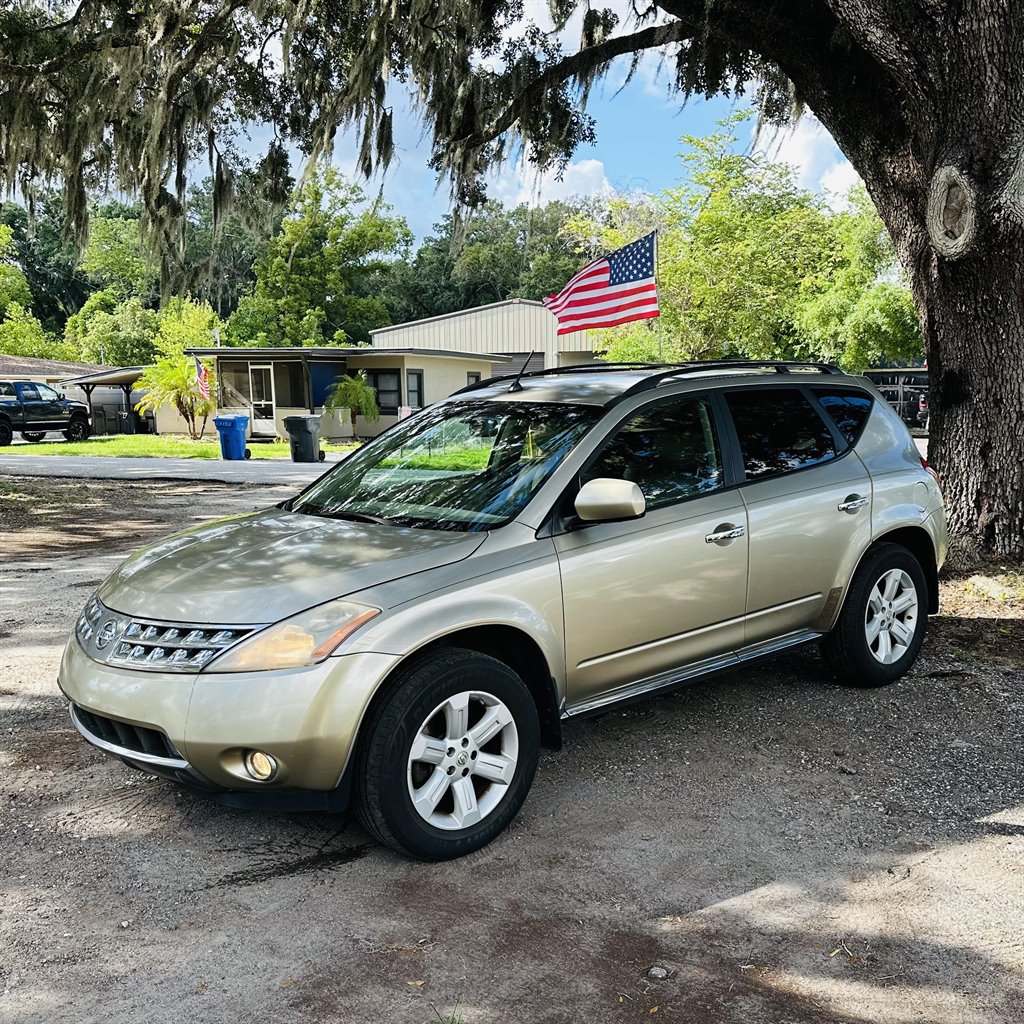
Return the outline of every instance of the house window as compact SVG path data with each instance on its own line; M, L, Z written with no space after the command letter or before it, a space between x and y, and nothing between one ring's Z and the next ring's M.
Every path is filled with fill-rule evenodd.
M423 407L423 371L407 371L407 403L410 408L417 409Z
M307 403L303 370L301 362L287 362L282 361L274 363L274 382L276 401L278 406L286 408L305 408Z
M467 374L467 385L472 385L480 382L481 378L481 373L477 372L471 372Z
M367 382L376 392L378 404L382 415L397 415L401 404L400 379L400 372L396 370L377 370L369 369L364 371Z

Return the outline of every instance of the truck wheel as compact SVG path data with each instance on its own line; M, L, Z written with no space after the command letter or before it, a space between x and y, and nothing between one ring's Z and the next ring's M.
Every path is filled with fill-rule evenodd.
M63 431L65 438L69 441L85 441L89 436L90 432L87 420L81 417L77 417L72 419L67 430Z
M361 822L375 838L399 852L424 860L446 860L474 852L499 835L519 810L531 786L539 755L539 722L535 701L518 675L498 660L469 650L449 649L435 652L404 670L396 687L368 722L357 763L356 810Z
M22 431L21 435L24 440L31 442L38 442L43 440L45 436L45 432L33 431Z
M13 441L13 431L11 425L5 420L0 419L0 446L7 446Z

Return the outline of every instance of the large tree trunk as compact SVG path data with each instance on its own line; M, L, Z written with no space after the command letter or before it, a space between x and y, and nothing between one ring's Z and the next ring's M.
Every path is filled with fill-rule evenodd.
M825 18L812 23L777 19L773 27L787 36L749 44L776 57L862 177L896 245L918 308L928 356L930 425L929 458L942 480L951 538L951 565L964 567L986 556L1024 560L1024 120L1024 12L1012 0L973 0L965 4L931 5L880 0L825 0L851 44L842 58L832 42L838 29ZM747 11L760 9L732 0Z
M950 263L938 257L926 272L916 274L912 284L920 305L928 311L923 320L928 356L930 399L929 459L941 475L948 513L954 564L968 564L984 555L1015 559L1024 558L1024 249L992 243L980 247L973 259Z

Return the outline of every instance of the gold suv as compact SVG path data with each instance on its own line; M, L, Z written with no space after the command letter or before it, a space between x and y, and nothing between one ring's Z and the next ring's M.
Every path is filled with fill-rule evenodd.
M564 722L810 641L819 641L836 676L860 688L891 684L913 665L938 598L937 575L948 543L940 490L903 423L870 383L821 364L728 362L670 366L594 365L485 380L394 426L281 506L189 529L143 548L112 573L86 605L63 656L59 679L75 726L90 743L131 765L216 794L230 804L340 810L352 803L370 833L416 858L447 859L476 850L502 832L527 798L542 745L558 747Z

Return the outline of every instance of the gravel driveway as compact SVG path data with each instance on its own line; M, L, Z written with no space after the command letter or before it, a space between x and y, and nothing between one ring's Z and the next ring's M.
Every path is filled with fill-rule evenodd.
M1024 692L1024 603L985 595L959 582L944 585L952 613L936 619L913 675L884 691L854 692L831 685L812 649L569 727L562 752L544 754L532 794L508 834L472 857L439 866L407 862L373 845L357 826L328 815L287 816L231 811L102 757L74 734L54 681L61 649L79 609L100 579L139 542L197 520L279 501L284 492L203 484L49 481L6 477L0 485L0 1020L14 1022L354 1022L524 1024L668 1020L697 1024L855 1023L994 1024L1024 1020Z

